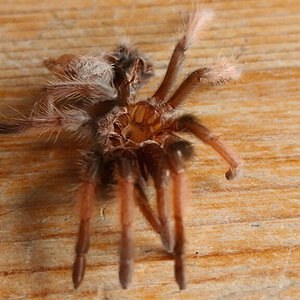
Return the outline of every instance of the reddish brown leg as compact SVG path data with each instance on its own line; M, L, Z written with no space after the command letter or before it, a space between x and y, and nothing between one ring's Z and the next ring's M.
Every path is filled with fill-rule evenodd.
M168 252L172 252L174 244L173 239L173 235L171 229L170 219L169 214L168 191L167 191L169 184L169 178L166 160L165 154L162 148L158 144L154 143L146 143L140 150L143 154L145 163L147 166L147 168L153 178L156 191L157 206L159 218L161 226L161 238L163 245Z
M167 173L167 169L162 169L160 174L157 175L154 179L156 190L157 204L160 222L161 224L161 239L163 244L165 248L168 252L172 252L174 247L173 235L171 228L169 212L168 195L168 189L167 191L169 181L169 177Z
M178 72L181 66L185 56L184 54L187 49L184 38L181 38L179 42L177 44L174 50L172 55L164 78L161 84L155 93L154 92L153 98L155 98L158 103L164 101L164 100L175 82L177 75Z
M20 133L24 132L27 128L29 128L27 124L24 122L16 122L12 124L8 124L0 123L0 134L9 134Z
M198 33L203 27L212 17L212 12L203 10L201 11L199 10L189 19L186 26L184 35L181 38L176 45L172 55L164 78L161 84L158 89L153 96L157 101L158 103L164 101L167 95L175 82L178 72L180 68L185 57L185 53L191 45L196 38Z
M197 121L195 119L193 116L186 115L176 120L174 124L176 129L180 131L187 131L192 133L200 139L205 143L209 145L219 153L219 155L223 157L225 161L229 164L230 168L225 175L228 180L230 180L234 178L241 173L241 168L242 164L238 156L219 138L211 133L209 129L204 126Z
M120 259L119 266L119 279L122 287L126 289L131 281L132 277L133 269L133 246L134 224L134 181L131 161L125 157L121 157L118 162L119 180L118 184L119 190L118 188L120 203L121 225Z
M135 199L138 206L140 210L146 219L155 231L159 234L161 234L161 225L159 220L157 216L154 212L150 205L149 205L147 197L141 185L137 183L135 185Z
M184 250L185 237L184 234L184 196L186 195L185 172L183 162L184 162L183 153L179 150L174 149L169 151L169 159L172 173L173 187L173 208L174 212L175 232L175 245L174 249L175 261L175 275L176 281L179 286L181 290L186 288L185 266L184 257L185 257Z
M218 60L215 64L194 71L183 81L179 87L175 92L165 104L166 107L170 109L174 108L178 106L193 92L196 87L200 85L211 86L222 83L227 82L231 80L238 80L240 73L234 64L228 60L223 58Z
M45 116L43 120L35 120L37 121L29 120L22 120L7 124L0 124L0 134L20 134L28 130L29 129L33 129L34 131L40 135L48 133L50 134L50 137L55 131L60 132L58 131L62 130L61 121L57 118L46 118Z
M86 176L85 181L81 185L81 196L80 201L81 205L80 212L80 226L79 230L77 243L76 248L76 255L75 260L73 266L73 275L72 275L74 287L77 288L83 280L86 266L86 255L88 251L89 247L90 239L90 222L92 210L92 206L94 197L96 181L96 176L98 171L99 165L96 159L89 167Z
M41 135L48 133L51 135L55 132L59 132L63 130L75 132L80 134L81 132L80 127L90 121L90 117L86 113L72 109L67 109L57 108L50 104L40 107L38 111L33 110L30 116L26 117L24 116L20 119L14 119L14 122L6 124L0 123L0 134L9 134L22 133L29 129L33 129L37 133ZM86 130L91 130L90 127L86 126Z
M174 108L181 104L187 97L188 95L192 93L199 83L200 78L201 80L201 75L205 69L199 69L190 74L181 84L179 87L166 103L166 105L170 107L170 108Z

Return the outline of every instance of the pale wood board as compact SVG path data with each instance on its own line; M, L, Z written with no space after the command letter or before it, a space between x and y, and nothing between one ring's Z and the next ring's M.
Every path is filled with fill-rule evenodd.
M128 290L121 290L118 281L118 257L119 223L117 200L95 203L92 243L88 257L88 266L84 282L78 290L73 290L71 274L78 223L78 214L73 192L78 183L75 164L78 158L78 147L68 138L60 138L56 144L39 140L29 133L17 136L0 136L0 299L277 299L300 299L300 163L300 86L300 0L238 1L218 0L205 2L205 6L216 11L216 18L189 52L182 75L221 55L237 57L244 72L240 82L204 91L198 90L186 105L186 110L195 114L234 149L244 161L244 178L229 182L223 177L227 166L211 149L191 138L195 145L195 157L189 165L190 193L189 216L186 222L188 288L180 293L174 280L172 258L164 252L157 236L137 212L135 264L134 279ZM142 95L151 95L164 73L180 27L181 13L191 11L196 5L189 1L90 1L86 0L64 1L24 0L2 1L0 7L0 113L12 116L18 115L9 106L25 112L30 109L39 86L49 78L47 70L41 64L42 58L59 56L65 53L95 54L112 49L124 34L132 39L140 49L150 56L156 71L156 77L143 91Z

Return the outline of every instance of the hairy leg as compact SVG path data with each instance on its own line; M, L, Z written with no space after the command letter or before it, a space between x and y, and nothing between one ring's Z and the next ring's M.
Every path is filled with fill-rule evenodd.
M153 178L156 191L157 206L159 218L161 226L161 239L165 249L169 252L173 252L173 236L171 228L169 212L168 193L169 179L169 175L168 166L166 160L165 154L162 148L158 144L154 143L147 143L140 149L148 170Z
M197 37L197 34L201 31L203 27L212 17L212 12L206 10L200 11L199 9L194 15L190 17L186 25L184 35L180 39L176 45L172 55L164 78L161 84L153 96L156 100L159 103L163 102L175 82L178 73L185 57L185 53Z
M173 208L174 212L175 234L175 245L174 249L175 261L175 278L178 285L181 290L186 288L185 264L184 259L185 258L184 249L185 238L184 233L184 204L186 192L185 172L184 167L184 155L179 146L167 149L170 163L173 183Z
M220 58L215 64L198 69L193 72L183 81L179 87L165 104L166 108L172 109L178 106L194 91L196 87L201 86L214 85L238 79L240 74L235 65L229 61L224 58Z
M161 225L159 220L157 216L149 204L147 197L141 184L137 182L136 181L135 188L135 199L138 206L140 210L146 219L150 224L154 230L155 231L159 234L161 234Z
M133 269L133 251L134 219L134 180L133 176L132 163L130 159L126 157L121 157L118 161L118 172L119 174L118 191L120 202L121 231L120 253L119 278L122 287L126 289L131 281L132 277Z
M9 123L0 123L0 134L10 134L19 133L23 132L29 127L27 123L22 121L17 121L19 122Z
M215 149L218 154L229 164L230 168L225 175L228 180L232 179L239 175L240 175L241 171L242 163L239 158L221 139L210 132L210 130L197 121L194 117L189 115L185 115L174 121L173 128L179 131L185 131L190 132L200 139L205 143L209 145L214 149Z
M0 123L0 134L11 134L22 133L28 130L32 130L39 135L49 134L50 136L56 131L58 135L62 130L78 134L78 137L92 134L93 131L90 124L91 122L91 117L83 110L76 108L59 108L49 103L48 104L44 103L44 104L34 106L31 113L28 117L24 116L20 118L14 118L12 123Z
M80 225L76 247L76 255L75 260L73 266L73 275L72 275L74 287L77 288L82 281L84 276L86 265L86 255L88 251L90 242L90 222L96 183L96 177L99 167L99 162L95 156L86 168L84 176L84 181L82 182L80 190L81 194L80 203L81 204L80 211Z
M100 58L88 56L68 54L65 54L55 59L52 58L44 60L44 64L53 75L59 79L59 81L53 80L44 87L42 96L47 99L46 101L67 103L73 105L86 105L97 102L115 98L117 91L112 87L111 82L113 75L112 65Z

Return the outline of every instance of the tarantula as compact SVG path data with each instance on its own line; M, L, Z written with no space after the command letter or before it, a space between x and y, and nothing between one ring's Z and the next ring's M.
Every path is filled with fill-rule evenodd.
M200 68L189 74L174 92L171 91L188 49L196 38L198 33L212 16L211 11L199 10L189 17L184 26L184 34L177 42L162 82L152 96L146 99L140 99L136 96L139 89L153 74L152 65L147 58L131 45L121 44L113 52L96 57L66 54L56 59L46 59L43 64L52 72L56 79L45 86L42 91L40 97L27 117L17 119L7 124L0 124L0 134L21 133L28 129L32 129L41 134L49 132L58 134L63 130L73 134L90 145L90 150L84 153L81 166L80 204L80 224L73 268L73 284L76 289L83 280L86 266L86 257L89 247L89 236L91 216L96 185L100 183L103 188L116 184L120 201L121 237L120 246L119 279L122 287L127 288L132 278L133 264L134 210L135 202L152 227L160 236L163 245L168 252L173 253L175 261L175 277L180 289L186 288L184 253L184 208L186 184L185 179L185 162L192 156L192 145L177 135L183 132L191 133L216 150L231 167L226 174L226 179L232 179L239 173L241 165L239 158L218 137L214 135L192 115L175 115L175 111L199 85L211 86L224 82L237 79L239 74L233 63L221 58L213 65ZM149 203L146 190L152 177L156 193L157 214ZM170 221L168 187L172 180L174 231Z

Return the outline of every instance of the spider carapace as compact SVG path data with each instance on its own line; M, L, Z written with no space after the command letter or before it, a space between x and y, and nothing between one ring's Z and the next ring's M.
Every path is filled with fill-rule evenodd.
M115 102L111 99L106 104L111 108L103 119L107 118L107 124L110 129L109 133L106 137L105 150L108 152L110 147L114 149L118 148L122 149L127 148L139 148L141 143L147 141L159 141L164 132L163 127L164 119L163 112L167 111L166 107L159 105L154 98L149 98L145 100L137 99L136 93L143 83L145 83L153 74L152 64L148 62L146 57L135 49L128 45L120 45L113 53L104 55L104 60L110 64L105 67L110 68L112 65L113 73L113 85L116 89L115 93L116 97ZM90 112L95 115L95 119L103 118L103 106L105 102L97 103L90 107ZM95 124L99 133L103 138L102 125ZM98 116L94 114L98 112ZM99 104L101 107L99 111Z
M134 207L137 206L155 231L159 234L163 245L168 252L173 253L175 262L175 277L180 289L184 289L186 285L184 255L184 204L186 195L185 168L185 161L191 157L192 148L189 142L180 137L180 131L192 134L217 151L229 165L229 170L226 174L226 179L233 179L239 172L241 163L238 157L218 137L214 135L192 115L178 114L176 110L198 86L212 87L217 84L237 79L239 74L234 64L223 58L213 64L200 67L188 75L174 91L174 87L178 72L184 60L185 54L203 27L212 18L212 12L205 10L199 10L190 16L184 25L184 33L175 46L165 76L156 91L148 99L138 99L137 90L150 79L153 74L152 65L147 58L131 45L122 44L110 53L106 53L98 57L66 54L56 59L45 59L44 64L51 71L55 78L44 87L39 98L29 115L14 119L10 123L0 123L0 134L10 134L21 133L28 129L32 129L38 134L69 132L88 146L90 150L86 151L81 160L81 184L79 190L81 207L80 212L80 224L73 268L73 284L76 289L83 280L86 267L86 257L89 247L90 225L95 189L96 185L100 183L102 188L116 184L120 203L120 217L121 229L119 275L120 283L126 289L132 278L133 265ZM147 187L152 181L156 192L156 210L150 205L147 196ZM168 185L172 185L172 194L168 192ZM173 222L171 222L170 210L172 210Z

